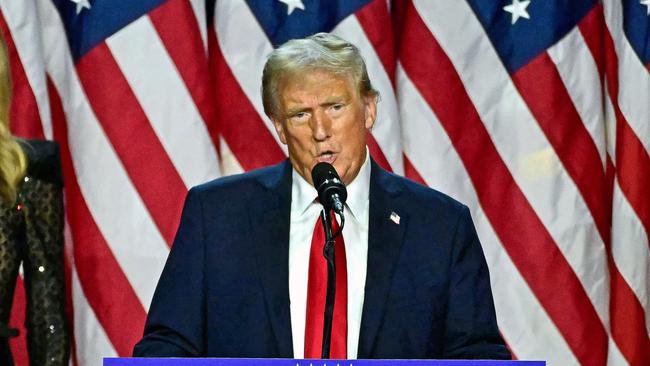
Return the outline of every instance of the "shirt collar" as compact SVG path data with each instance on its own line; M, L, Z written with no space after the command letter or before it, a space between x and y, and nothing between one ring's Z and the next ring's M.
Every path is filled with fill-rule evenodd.
M366 146L366 158L358 174L352 182L346 187L347 189L348 197L346 201L347 206L355 218L358 220L368 207L369 191L371 168L368 148Z
M292 193L291 212L300 215L304 214L308 207L314 202L317 195L315 188L311 185L294 169L292 169Z
M347 207L355 218L360 217L368 207L369 188L371 171L369 152L366 146L366 158L357 176L346 188L348 195L346 202ZM304 213L315 200L317 193L314 187L307 182L295 169L292 169L292 196L291 211L300 215Z

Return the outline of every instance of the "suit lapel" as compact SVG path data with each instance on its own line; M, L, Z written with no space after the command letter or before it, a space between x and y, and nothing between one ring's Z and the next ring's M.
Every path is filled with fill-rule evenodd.
M276 341L279 357L293 358L293 352L288 281L288 264L291 196L291 164L286 160L269 174L260 177L260 182L266 190L262 198L251 204L251 226L250 240L254 243L260 279L262 284L267 311ZM397 198L401 192L387 173L372 160L369 201L368 263L358 353L358 358L368 358L372 353L372 348L384 315L386 302L393 276L393 269L398 258L408 220L407 212L399 206ZM399 224L391 219L391 213L399 214Z
M399 257L399 253L402 245L404 232L408 222L407 212L398 205L396 199L401 193L400 188L395 185L389 174L372 161L369 202L368 258L364 301L361 324L358 354L358 358L367 358L371 356L375 339L384 315L386 302L392 280L395 264Z
M263 289L267 311L275 337L277 345L278 357L293 357L288 279L289 235L291 195L291 166L287 160L269 174L260 177L260 182L266 189L266 193L251 205L251 239L256 249L256 255L260 279Z

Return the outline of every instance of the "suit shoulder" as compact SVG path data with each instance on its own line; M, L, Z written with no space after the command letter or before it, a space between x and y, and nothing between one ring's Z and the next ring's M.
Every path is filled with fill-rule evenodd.
M189 193L201 195L201 196L219 194L217 195L232 194L239 195L248 192L254 192L262 189L271 182L281 179L283 172L285 162L277 165L252 170L248 172L221 177L205 183L196 186L191 189Z

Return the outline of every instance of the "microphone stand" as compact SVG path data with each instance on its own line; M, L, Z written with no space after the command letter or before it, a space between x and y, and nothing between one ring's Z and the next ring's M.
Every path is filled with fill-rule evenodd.
M330 348L331 340L332 322L336 289L336 277L335 254L335 237L341 234L344 224L344 217L342 213L340 214L341 220L341 226L337 233L332 233L332 224L330 216L325 208L321 212L321 217L326 239L323 251L323 254L328 264L328 274L327 291L324 315L324 322L321 359L330 359Z

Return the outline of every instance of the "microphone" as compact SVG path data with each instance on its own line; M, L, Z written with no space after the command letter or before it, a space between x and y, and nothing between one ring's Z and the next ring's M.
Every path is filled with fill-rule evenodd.
M327 210L332 209L339 215L343 215L343 206L347 198L347 192L344 184L338 175L335 169L331 164L324 162L320 162L315 165L311 172L314 185L318 193L318 196L321 203Z
M347 192L344 184L331 164L324 162L320 162L314 166L311 173L313 182L318 194L319 199L324 208L321 214L321 219L326 239L323 250L323 255L328 263L327 276L327 288L323 322L324 322L321 355L323 359L329 359L330 355L331 337L335 295L336 291L336 281L335 240L342 232L345 221L343 213L344 204L347 197ZM341 222L339 229L336 233L332 233L332 218L330 215L331 208L339 215Z

